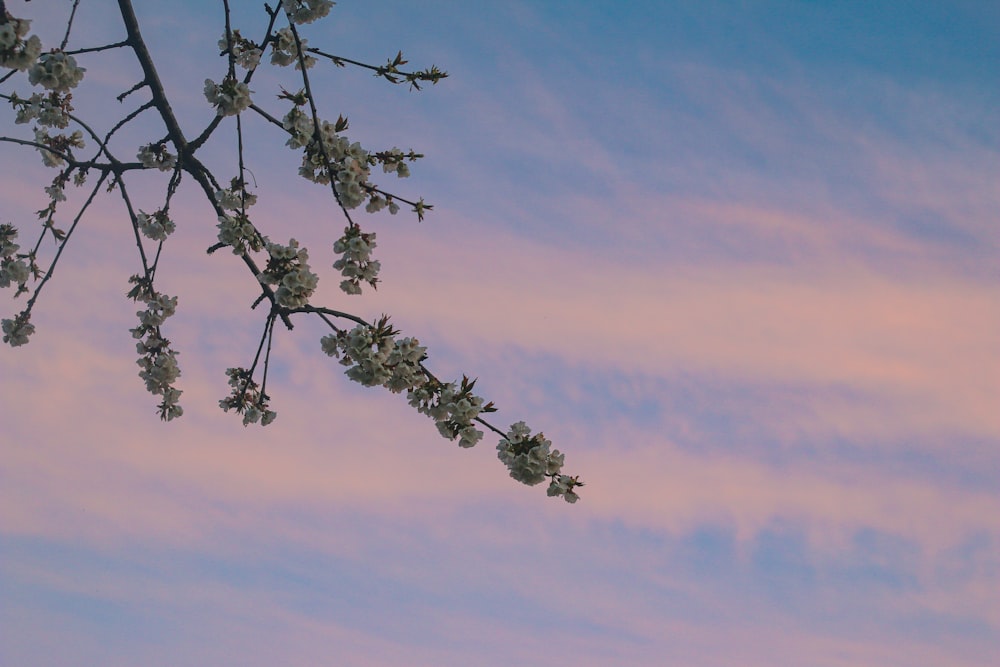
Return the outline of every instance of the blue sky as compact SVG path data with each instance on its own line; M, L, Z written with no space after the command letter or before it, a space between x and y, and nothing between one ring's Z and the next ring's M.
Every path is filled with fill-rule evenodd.
M1000 291L997 279L1000 154L1000 9L988 2L653 2L363 3L343 0L327 18L302 30L312 45L377 64L400 48L415 66L438 64L451 77L419 94L386 85L359 71L316 67L321 116L350 116L349 136L374 149L397 145L427 154L409 179L384 184L436 205L424 222L381 214L359 219L378 236L383 281L378 292L347 300L337 291L330 246L344 222L326 193L294 175L299 156L248 111L248 164L259 190L258 224L276 239L299 238L322 271L316 302L372 318L383 312L429 347L431 367L443 377L477 376L501 426L524 419L566 453L567 469L588 482L574 507L509 480L489 441L460 451L396 396L350 384L318 349L319 327L305 321L277 338L271 392L279 417L268 429L247 429L215 406L226 393L224 368L249 364L259 334L253 280L227 253L203 254L216 237L214 215L195 188L182 189L159 280L180 302L169 334L181 351L185 418L161 425L134 369L134 305L121 297L136 265L132 233L114 196L98 202L36 306L32 344L0 351L0 456L0 662L6 665L388 664L445 665L988 665L1000 647L1000 419ZM193 134L213 117L200 88L224 69L213 53L222 26L214 3L139 7L142 24L178 114ZM30 240L47 175L33 151L1 143L3 218ZM106 128L119 108L106 100L134 84L136 71L124 53L80 56L88 74L73 96L80 115ZM83 0L71 47L118 39L113 4ZM254 79L254 101L279 116L278 84L295 89L292 70L267 70ZM203 155L224 181L236 172L230 120ZM128 131L118 149L124 157L164 132L152 121ZM155 207L166 179L148 176L131 187L147 209ZM235 26L254 36L263 25L255 7L241 4ZM51 15L34 23L47 46L60 31ZM1 135L23 136L8 110L0 112ZM29 18L39 4L10 1L10 12ZM8 318L22 306L4 294L0 310ZM0 92L28 92L26 80L14 78Z

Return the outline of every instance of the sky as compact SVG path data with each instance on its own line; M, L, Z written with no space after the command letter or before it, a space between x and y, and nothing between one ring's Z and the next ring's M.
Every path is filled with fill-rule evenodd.
M311 71L322 117L348 116L348 136L373 150L396 146L424 153L408 180L375 178L402 198L424 197L434 208L420 224L413 215L361 214L363 228L378 233L379 291L349 298L338 291L332 244L345 223L327 191L296 176L299 156L271 126L246 111L246 160L259 197L254 220L273 240L299 239L321 279L313 302L373 319L384 313L428 348L428 366L442 378L478 377L477 391L500 408L492 421L503 428L522 419L566 454L565 470L586 482L574 506L509 479L489 436L472 450L458 449L399 396L351 383L318 346L323 330L310 320L276 334L268 388L278 419L262 430L220 410L228 367L250 365L264 315L249 308L258 291L243 265L228 253L205 254L217 232L214 213L188 178L173 206L177 230L165 245L156 283L180 302L165 331L180 353L183 418L162 424L137 372L127 277L140 270L131 226L115 193L101 197L80 224L32 312L37 331L27 346L0 349L0 663L10 667L60 665L575 665L986 667L1000 651L1000 10L994 2L647 1L364 2L341 0L328 17L301 29L311 46L378 65L401 49L414 67L440 66L450 77L418 93L322 62ZM143 3L136 11L176 113L191 137L213 118L201 87L226 71L215 44L223 30L221 2ZM18 225L23 247L34 241L50 173L31 148L0 143L0 222ZM147 98L112 99L138 81L139 69L123 50L80 55L87 76L73 94L78 114L104 130ZM97 46L123 38L114 2L82 0L69 48ZM8 0L49 47L63 36L66 7ZM235 123L229 118L200 154L223 182L236 174ZM279 86L295 90L294 71L263 66L251 87L255 102L280 117ZM124 160L165 132L151 115L123 132L115 146ZM129 191L147 212L161 205L165 175L136 174ZM257 3L237 3L233 26L253 37L266 25ZM4 107L0 135L31 137ZM72 191L56 220L68 226L83 191ZM0 312L7 319L24 306L4 289ZM0 92L31 93L23 75L0 85Z

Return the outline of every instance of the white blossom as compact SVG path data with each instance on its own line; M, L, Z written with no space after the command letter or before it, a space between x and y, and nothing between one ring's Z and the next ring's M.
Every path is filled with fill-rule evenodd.
M178 299L148 289L144 292L146 309L137 313L139 325L131 330L132 336L138 340L136 347L137 352L140 356L136 363L140 368L139 377L145 381L147 390L153 395L163 397L158 407L161 418L168 421L182 415L183 410L178 403L182 391L172 386L181 373L176 357L178 353L170 348L170 343L161 336L160 329L164 322L175 313Z
M0 261L0 288L5 288L14 285L22 285L27 282L31 274L29 266L25 263L23 259L11 257L3 257Z
M353 209L364 203L367 195L367 184L370 173L368 162L368 153L356 142L351 143L348 138L337 135L330 124L324 121L321 126L322 151L315 140L310 140L305 150L299 172L301 176L316 183L329 184L331 170L334 176L335 189L341 204L347 209Z
M320 121L319 140L315 136L315 127L311 117L296 107L286 114L282 121L283 128L291 135L285 144L294 149L305 147L299 174L309 180L324 185L330 183L332 173L339 202L348 210L358 207L368 199L372 188L368 183L370 172L369 162L373 159L361 145L338 133L335 125L325 121Z
M288 308L299 308L308 304L308 299L314 292L318 284L318 276L310 270L307 248L299 248L296 239L291 239L287 245L268 242L266 248L270 256L268 267L257 276L261 283L275 285L275 301L280 306Z
M371 259L371 252L376 246L376 233L362 233L358 226L354 225L346 227L343 236L335 242L333 248L334 252L342 255L333 263L333 268L337 269L345 279L340 285L342 290L349 294L361 294L360 281L366 282L374 287L378 281L378 273L380 269L380 261Z
M231 46L228 45L227 38L224 33L218 43L219 50L224 51L228 48L232 54L236 64L247 70L253 70L258 66L262 53L261 49L253 42L242 37L238 29L231 32Z
M147 307L146 310L137 312L141 326L132 330L133 336L138 338L151 330L160 326L171 316L176 312L177 301L177 297L169 297L165 295L159 294L146 302Z
M62 157L53 152L42 148L37 148L41 154L44 165L48 167L59 167L65 163ZM37 127L34 132L36 142L46 145L50 143L50 138L47 132Z
M68 113L68 96L61 96L57 93L52 93L47 96L37 93L33 93L30 98L22 99L12 96L11 104L16 108L15 124L24 124L36 120L39 125L46 127L63 128L67 127L70 119Z
M40 85L47 89L64 92L76 87L83 77L85 69L77 65L74 57L61 51L55 51L38 56L37 60L31 67L28 73L31 85Z
M312 119L295 105L282 119L282 126L291 136L285 144L294 149L301 148L309 144L313 137L314 124Z
M301 69L299 61L299 51L296 44L295 36L290 28L282 28L275 33L272 45L271 63L280 66L286 66L295 62L295 69ZM307 69L311 68L316 62L314 57L305 54L307 42L305 38L300 37L299 40L303 54L303 60Z
M182 391L171 387L165 389L163 393L163 400L159 407L161 411L161 418L168 421L181 416L183 413L183 408L177 403Z
M405 154L399 149L394 146L392 149L379 153L377 157L381 160L384 173L396 173L397 177L402 178L408 177L410 174L408 163L404 162Z
M30 21L27 20L9 19L0 26L0 51L6 51L12 48L17 44L19 37L26 33L30 26ZM19 29L23 23L24 33L19 34Z
M59 134L50 136L47 131L36 127L34 131L35 142L54 149L50 150L39 147L43 162L48 167L59 167L65 163L64 158L56 152L67 153L71 147L84 147L82 131L76 130L71 135Z
M176 353L172 351L164 351L157 354L139 359L137 363L142 369L139 374L146 383L147 390L154 394L160 394L180 376L180 370L176 360Z
M233 248L233 254L241 255L250 250L258 251L264 248L264 240L245 214L240 213L233 215L224 214L218 217L218 238L220 242Z
M10 319L3 319L0 323L3 333L3 343L9 343L13 348L27 344L29 338L35 331L34 325L30 324L28 317L24 312L12 320Z
M18 235L18 229L11 224L8 223L0 225L0 257L12 257L20 248L19 244L14 242Z
M205 79L204 94L209 103L215 107L219 116L228 116L237 115L250 106L251 102L249 89L246 83L228 77L223 80L221 84L217 84L210 79Z
M275 420L277 413L269 408L269 398L251 377L250 371L242 368L229 368L226 372L231 390L231 394L225 398L219 401L219 405L226 413L233 408L239 414L243 414L243 425L260 422L262 426L267 426Z
M255 204L257 200L257 196L247 191L237 178L234 178L230 188L222 189L215 192L215 198L221 209L227 210L240 211Z
M386 207L388 203L387 199L378 196L373 193L370 198L368 203L365 208L366 212L371 213L376 213Z
M484 404L482 398L471 393L475 382L464 378L461 383L426 382L414 387L408 394L408 401L411 406L435 420L437 429L442 436L451 440L458 439L459 447L472 447L482 439L483 433L475 427L473 423L481 412L493 410L491 404Z
M332 7L335 3L331 0L282 0L281 5L285 10L290 21L299 25L313 22L328 15Z
M348 367L345 373L349 378L365 386L384 386L394 393L413 390L427 382L427 377L419 363L425 358L426 348L420 345L417 339L411 338L395 339L393 331L383 323L378 326L358 325L348 332L326 335L321 340L321 348L325 354L339 358L341 364Z
M163 171L170 171L176 166L176 157L168 151L164 143L154 144L153 143L142 146L137 153L137 158L145 168L153 168Z
M557 450L550 450L551 442L540 433L534 436L530 436L530 430L524 422L517 422L511 426L505 438L501 439L497 447L498 457L508 468L511 477L528 485L536 485L546 478L560 473L565 456Z
M62 185L54 184L43 188L47 195L48 194L51 201L56 202L66 201L66 197Z
M143 235L152 240L157 241L164 241L175 229L175 223L169 219L165 213L161 210L157 210L152 214L147 214L141 211L136 215L136 222Z
M18 230L12 224L2 224L0 228L0 288L5 288L16 284L20 289L31 276L31 266L23 260L26 255L18 256L17 252L20 248L19 244L14 242L18 234Z
M20 71L28 70L39 57L42 51L42 44L39 38L35 35L25 38L30 27L31 20L13 18L8 16L6 23L0 25L0 66Z
M470 425L462 428L459 432L459 446L465 448L471 447L478 443L483 437L483 432Z
M565 475L558 475L553 477L547 490L547 495L551 497L562 496L567 503L575 503L579 498L578 494L572 489L581 485L576 478Z
M321 349L327 356L339 357L340 350L339 345L339 340L337 334L329 334L321 338Z

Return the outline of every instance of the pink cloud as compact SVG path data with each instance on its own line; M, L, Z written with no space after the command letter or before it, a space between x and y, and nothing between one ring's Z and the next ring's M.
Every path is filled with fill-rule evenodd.
M668 656L683 664L783 664L906 664L982 663L984 641L916 639L899 646L852 624L821 629L755 597L713 590L669 571L634 535L680 540L702 526L722 526L736 534L737 570L747 568L756 538L776 525L801 530L818 565L849 552L852 535L870 529L914 545L919 592L843 601L819 585L820 604L892 606L896 620L912 610L977 621L994 630L999 621L992 597L1000 507L994 495L939 478L907 479L886 465L749 461L735 441L698 455L681 448L656 425L635 427L619 417L544 427L586 482L583 502L573 508L509 481L487 442L468 453L437 437L431 424L396 397L347 385L338 365L319 354L317 328L305 323L279 338L271 387L280 420L266 431L247 430L215 407L225 389L222 369L250 361L262 314L249 312L254 280L224 251L207 258L203 249L214 241L214 216L186 196L177 202L180 229L164 255L161 289L181 296L181 310L169 334L180 347L187 416L179 424L160 425L136 375L130 337L135 308L122 298L134 253L117 201L98 206L36 309L37 336L27 350L0 349L5 438L0 520L5 536L68 545L118 558L134 547L205 553L239 564L289 545L318 558L336 556L369 563L402 584L478 591L485 571L500 591L532 601L533 608L609 634L584 633L576 623L535 633L507 619L430 608L427 622L480 642L487 659L529 662L540 654L578 664L654 664ZM377 294L349 303L367 317L390 311L406 332L431 342L432 368L472 360L471 375L532 380L538 370L517 355L644 381L707 377L750 387L790 386L812 389L799 415L773 408L760 416L772 434L801 439L834 434L875 450L921 436L940 452L990 466L996 454L956 443L999 436L998 289L936 256L934 244L883 228L868 214L830 203L797 208L759 185L763 177L728 175L713 185L739 197L670 196L633 184L567 103L529 76L520 92L534 101L541 127L520 137L538 161L552 155L604 179L609 189L592 197L512 196L493 193L484 172L462 169L455 181L483 193L481 222L467 224L443 205L425 226L384 217L375 221L387 281ZM333 654L350 664L444 664L466 654L437 646L419 647L297 609L286 593L203 581L165 582L114 572L102 576L6 562L4 572L47 591L87 594L96 585L102 599L129 604L156 604L202 621L187 649L218 662L324 662ZM950 183L938 176L962 164L953 157L910 169L896 145L854 137L881 180L878 194L897 207L910 202L956 218L951 223L979 234L992 201L988 176L970 178L984 154ZM300 238L325 270L319 302L346 303L335 288L328 245L343 221L326 196L298 198L306 186L277 181L260 214L275 239ZM747 108L733 94L718 111L730 126L762 145L794 149L776 117ZM941 574L966 540L978 534L993 540L957 584ZM737 262L712 247L717 240L758 245L787 242L795 251L782 261L750 251ZM643 244L659 248L675 239L667 217L693 220L684 242L698 251L651 260ZM0 197L24 219L39 207L16 174L0 186ZM19 636L51 621L63 637L86 637L70 617L29 615L14 618ZM711 624L684 619L670 605L677 590L718 616ZM485 97L479 107L505 137L519 122ZM545 231L530 239L491 224L514 213ZM651 174L711 170L706 163L649 162ZM812 109L798 109L830 138L846 128ZM528 386L520 403L545 416L546 394ZM178 98L196 114L210 115L194 89ZM609 227L615 243L587 242L585 232ZM416 566L398 554L433 555L437 568ZM158 196L138 183L133 192L147 209ZM555 391L573 392L572 378L555 378ZM114 71L102 84L118 87L128 74ZM621 544L601 531L624 525Z
M833 399L822 393L801 412L772 422L774 433L823 434L875 440L935 434L940 447L953 447L951 434L994 439L1000 430L994 408L1000 373L993 360L1000 324L996 289L943 271L916 278L880 274L860 266L829 263L813 266L654 265L612 259L595 252L547 247L500 231L469 227L444 245L440 237L461 226L445 215L436 227L392 230L380 246L387 273L384 288L360 301L363 315L390 311L404 331L477 362L472 375L507 374L500 365L506 345L592 368L667 379L689 373L731 378L735 382L847 388L862 399ZM433 504L450 498L521 493L487 452L461 453L435 435L429 421L411 412L400 398L346 390L340 367L318 351L318 331L304 324L279 338L276 354L291 376L272 385L282 425L260 434L242 429L235 417L217 414L225 366L249 363L258 335L253 329L260 315L245 310L254 293L243 268L223 251L211 258L202 254L211 230L180 229L174 248L199 260L165 258L164 289L182 296L174 335L181 353L188 422L161 428L151 418L153 400L141 390L127 333L135 308L121 297L129 261L92 261L108 250L108 221L82 236L38 307L38 338L25 350L4 350L5 375L19 379L5 399L19 417L18 433L48 443L44 449L18 451L16 478L46 487L47 493L7 509L10 525L20 531L73 530L81 507L106 521L99 531L144 530L197 537L207 522L229 519L206 508L219 493L229 503L370 503L394 512L411 497ZM869 524L942 548L971 529L997 530L975 515L997 509L982 497L934 484L825 481L805 469L786 481L784 472L734 459L688 458L640 431L628 439L647 444L625 454L601 440L588 440L596 450L587 454L563 447L594 485L594 506L602 517L629 517L670 531L683 531L703 520L735 521L747 536L796 507L803 522L845 531ZM198 488L190 504L171 501L172 491L146 491L155 479L170 488ZM65 415L73 430L30 435L53 414ZM678 496L649 493L674 478L697 479ZM327 268L318 302L342 303ZM647 472L646 485L627 484L632 469ZM187 443L210 437L211 447L171 445L179 436ZM306 424L335 423L320 439ZM915 525L907 526L908 507L924 507ZM328 446L327 442L382 443L382 447ZM195 222L201 214L193 207L178 212ZM110 436L101 427L115 421L120 429ZM319 228L302 232L317 239L328 233ZM295 444L275 450L274 436ZM954 506L959 518L932 509ZM482 262L485 243L496 263ZM309 219L304 210L292 209L291 218ZM88 329L75 333L84 311ZM130 433L157 445L137 445ZM149 496L143 504L120 499ZM598 482L609 476L625 486ZM846 466L839 480L855 474Z
M844 387L888 400L892 419L880 419L864 406L858 407L850 422L876 429L955 429L994 437L1000 430L993 406L1000 393L1000 369L992 362L1000 336L1000 300L994 287L943 273L908 279L882 275L855 264L786 267L676 264L661 266L614 262L594 254L534 245L518 238L491 233L491 253L498 257L518 257L518 271L507 271L503 261L486 266L479 260L478 237L443 248L414 236L404 241L405 253L386 255L387 285L373 301L416 329L430 329L471 353L475 346L514 344L577 362L668 376L681 371L713 373L749 381ZM831 408L842 417L844 408Z

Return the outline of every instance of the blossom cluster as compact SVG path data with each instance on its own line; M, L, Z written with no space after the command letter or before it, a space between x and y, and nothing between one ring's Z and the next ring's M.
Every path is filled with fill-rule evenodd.
M328 184L333 173L336 193L342 206L348 210L356 208L367 200L366 211L373 214L387 207L391 215L399 212L399 206L389 195L381 196L368 181L371 166L381 162L384 173L394 173L402 179L411 175L407 161L413 161L423 156L411 150L405 153L397 148L370 154L357 142L353 142L339 133L348 126L345 119L339 118L337 122L319 121L320 141L316 141L315 125L312 118L298 107L304 102L300 97L288 94L286 98L294 100L297 104L282 118L282 127L291 135L285 144L294 149L305 147L299 174L305 178L319 184ZM422 204L417 210L421 212Z
M298 106L294 106L282 119L282 127L290 134L290 138L286 142L286 146L296 149L304 147L311 143L314 135L314 126L313 119L307 114L301 110ZM328 121L322 121L321 126L329 125ZM333 129L329 131L337 131Z
M66 198L63 185L61 184L53 184L44 188L44 190L52 202L59 202L66 201Z
M444 383L432 380L410 389L407 397L410 405L435 420L438 431L444 437L459 440L459 446L466 448L474 446L483 438L483 432L477 429L473 423L478 417L480 413L493 411L492 404L485 404L482 398L471 393L475 383L464 376L460 384L452 382Z
M246 208L256 203L257 197L246 191L245 186L237 177L231 181L231 187L216 191L215 196L216 202L222 210L234 211L232 214L224 213L218 217L218 238L220 242L233 248L233 254L240 255L245 254L248 250L259 251L265 247L265 240L244 212Z
M411 150L408 154L405 154L399 149L395 147L387 151L382 151L375 154L374 158L382 163L384 173L396 173L397 177L402 178L407 178L410 174L409 167L404 160L407 159L413 160L420 156Z
M246 190L245 184L240 178L233 178L229 188L221 189L215 192L215 197L216 201L222 209L237 211L243 210L255 204L257 200L257 196Z
M66 197L64 191L65 186L69 179L68 171L64 171L59 172L54 178L52 183L44 188L52 203L66 201ZM86 175L86 170L80 170L74 174L73 178L75 185L80 185L85 181Z
M9 343L12 347L16 347L27 344L29 338L35 331L35 327L29 322L30 316L29 311L24 311L12 319L3 319L0 323L0 328L2 328L4 343Z
M458 440L461 447L473 447L484 435L473 424L480 413L492 411L492 404L484 404L482 398L473 394L474 381L463 378L461 383L441 383L424 372L421 362L426 356L426 348L413 338L395 339L397 332L389 326L386 317L373 326L359 324L351 330L329 334L321 339L321 348L327 355L339 358L342 365L347 366L345 373L350 379L365 386L382 386L395 393L406 391L410 405L435 420L439 433L450 440Z
M84 144L82 132L77 130L70 135L61 134L51 135L45 130L40 128L34 128L35 142L50 147L51 151L41 147L38 148L45 166L50 167L60 167L65 163L64 158L57 153L68 154L71 147L83 148Z
M511 478L528 485L535 485L543 481L548 477L551 481L547 492L549 496L562 496L567 502L574 503L579 497L573 489L581 485L576 478L560 474L564 461L564 455L557 450L552 450L550 441L544 438L542 432L532 436L530 428L522 421L512 425L505 438L501 439L497 447L498 457L508 468Z
M43 127L66 128L70 120L69 114L72 110L70 93L62 94L56 90L46 95L35 93L26 99L19 98L16 94L12 94L10 100L12 106L16 111L15 124L25 124L35 119Z
M4 224L0 226L0 287L6 288L13 284L22 289L31 274L31 270L28 264L23 260L24 255L18 255L17 252L21 247L15 242L18 232L14 225Z
M28 72L29 82L33 85L40 85L46 89L61 92L65 92L77 86L84 76L85 69L77 65L75 58L59 50L40 55Z
M162 337L160 328L167 319L176 312L177 298L157 293L146 280L135 275L130 281L138 285L129 295L138 300L143 299L147 308L136 313L140 324L129 331L139 341L136 346L137 352L140 356L136 363L140 368L139 377L145 381L147 391L156 396L163 396L159 407L161 418L167 421L183 415L183 409L178 403L182 391L172 386L181 373L176 358L177 352L170 348L170 341Z
M13 285L23 286L27 281L30 276L30 269L23 259L15 257L3 257L0 261L0 286L5 288Z
M395 215L399 210L398 204L393 200L391 196L380 197L377 193L372 193L365 207L366 212L371 213L375 213L387 207L391 215Z
M384 386L394 393L411 389L425 382L426 376L419 363L426 357L426 349L414 338L395 339L396 331L388 326L387 320L383 319L375 327L360 324L349 331L341 331L321 338L321 347L325 354L339 358L341 364L348 367L345 373L350 379L365 386Z
M254 42L245 38L241 35L239 30L233 30L230 34L229 41L224 33L218 43L219 49L224 52L227 50L231 53L236 64L247 70L253 70L258 66L262 53L258 45Z
M258 251L263 249L265 244L264 239L245 213L235 212L231 214L223 214L218 217L219 222L217 226L219 230L217 237L221 243L232 247L233 254L242 255L249 250Z
M319 142L314 137L314 124L311 118L296 106L286 114L282 121L283 127L292 135L286 144L292 148L305 147L299 174L307 179L320 184L329 184L331 170L334 176L336 193L343 207L349 210L357 207L364 202L371 189L367 182L370 174L368 152L357 142L353 142L338 133L337 126L326 121L320 121Z
M168 217L166 212L161 209L151 214L140 211L136 216L136 224L143 235L152 240L157 241L164 241L175 229L175 223Z
M18 229L10 223L0 225L0 257L10 257L16 253L20 246L14 242L18 235Z
M299 60L300 50L296 43L295 35L290 28L282 28L275 33L272 43L271 65L286 66L295 62L295 69L302 69ZM302 53L302 61L307 69L311 68L316 62L315 58L304 53L307 45L307 39L299 37Z
M335 3L331 0L281 0L281 6L285 11L290 21L298 25L311 23L328 15L332 7Z
M258 275L258 279L262 284L275 285L275 302L280 306L293 309L305 306L318 285L318 276L311 271L308 261L308 253L306 248L300 248L298 243L293 237L286 246L268 241L266 247L269 257L266 269Z
M7 15L3 23L0 23L0 66L20 71L28 69L39 57L43 48L40 40L35 34L25 39L30 27L30 20L22 19L17 19Z
M348 294L361 294L360 281L364 281L375 287L378 281L378 273L380 269L380 261L371 259L371 250L376 247L376 233L363 233L357 225L346 226L344 233L333 245L334 252L342 255L333 263L333 268L339 270L345 279L340 284L341 290Z
M141 147L137 153L137 158L144 167L151 169L155 168L161 171L170 171L176 166L176 157L168 151L164 143L151 143Z
M215 107L218 116L231 116L239 114L250 106L251 102L249 89L246 83L227 76L219 85L210 79L205 79L204 94L208 102Z
M234 408L238 414L243 414L243 422L244 426L260 421L261 425L266 426L273 422L277 415L275 411L269 410L269 398L252 378L252 374L249 370L241 368L229 368L226 372L229 379L228 383L231 388L231 395L219 401L220 407L226 412Z

